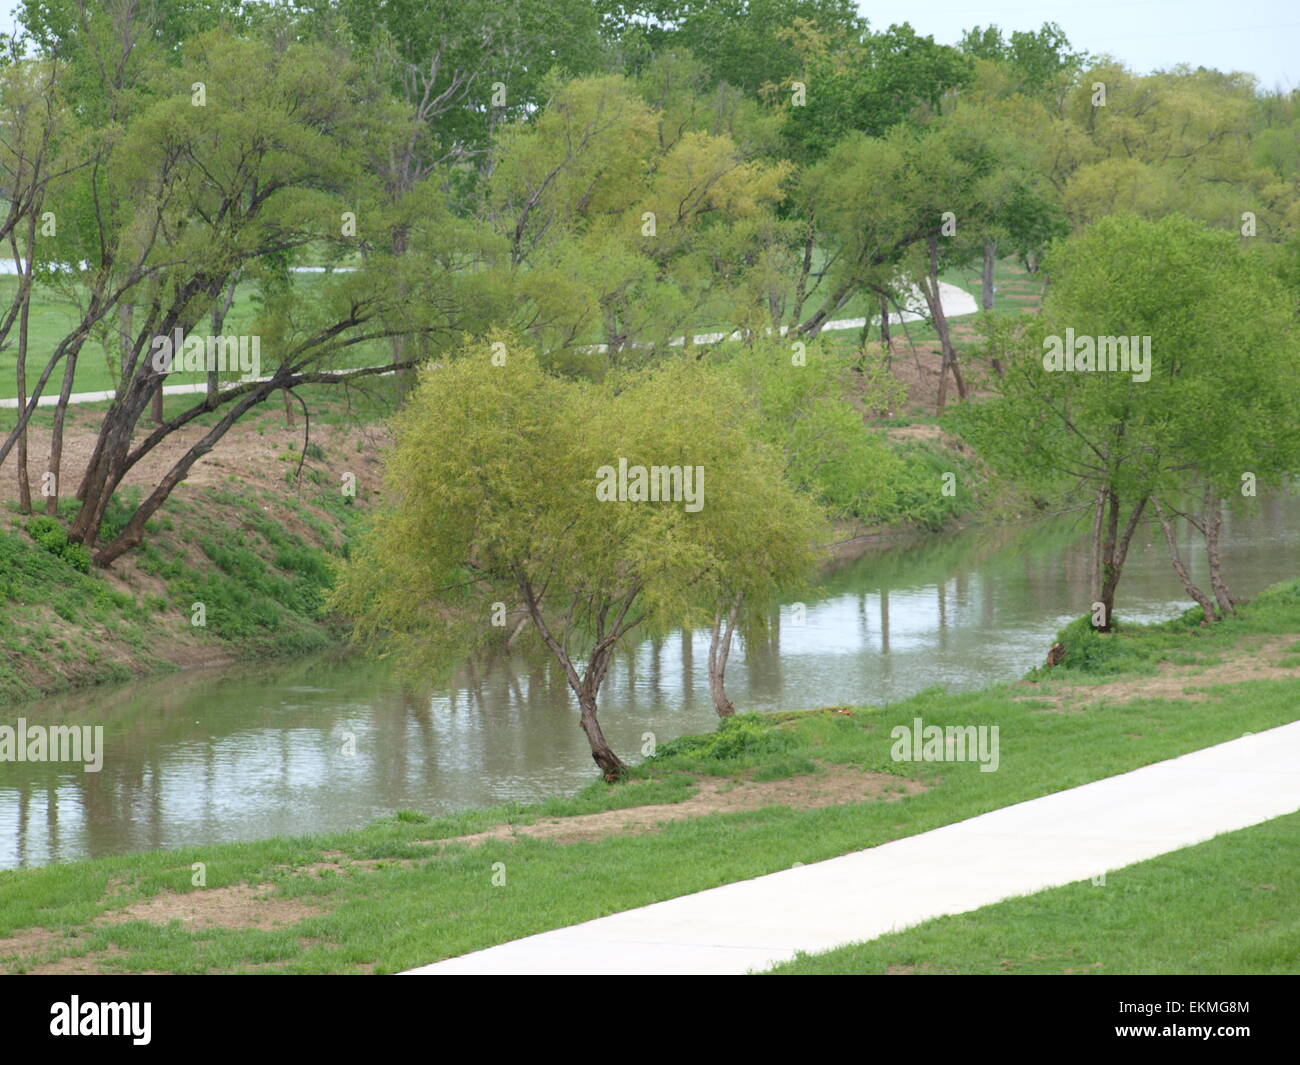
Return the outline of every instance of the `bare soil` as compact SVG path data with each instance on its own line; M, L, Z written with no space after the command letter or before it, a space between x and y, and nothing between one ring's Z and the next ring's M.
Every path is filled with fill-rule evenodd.
M137 903L99 915L79 937L44 928L28 929L0 940L0 964L10 971L18 970L38 975L104 972L103 965L127 954L113 944L103 950L73 954L86 931L140 920L161 927L178 921L184 930L220 928L270 930L291 925L320 914L321 910L297 900L272 896L269 885L253 886L242 884L216 888L203 888L187 894L165 892Z
M1082 712L1088 705L1102 702L1119 703L1142 699L1184 699L1190 701L1204 701L1211 697L1203 689L1215 686L1264 679L1294 679L1300 676L1300 665L1280 665L1288 646L1294 642L1294 636L1269 638L1245 638L1233 649L1231 661L1208 665L1161 663L1154 674L1089 685L1063 685L1052 688L1050 693L1025 695L1017 701L1042 701L1052 705L1033 712L1048 713Z
M617 835L630 835L656 831L665 824L715 814L755 810L778 804L799 810L872 801L892 801L927 790L921 783L889 774L867 772L850 766L828 765L813 773L780 780L759 782L705 777L694 795L679 803L645 805L548 820L528 825L498 825L484 832L427 842L438 844L463 844L472 846L494 839L510 840L525 837L550 840L560 843L576 843Z

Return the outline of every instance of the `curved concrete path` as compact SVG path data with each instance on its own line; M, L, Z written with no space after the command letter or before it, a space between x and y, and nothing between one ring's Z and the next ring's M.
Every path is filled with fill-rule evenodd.
M953 318L976 313L978 307L974 298L963 289L940 281L940 300L947 317ZM890 313L891 323L923 320L929 316L919 290L914 289L911 296L905 300L903 314ZM69 404L79 404L112 401L115 397L115 391L103 391L72 393L69 397ZM198 394L206 390L206 382L188 384L166 385L162 390L164 395ZM866 320L862 318L832 320L822 327L823 332L863 328ZM724 339L723 333L695 334L692 342L699 344L716 343ZM59 400L57 392L42 396L37 403L38 408L55 406ZM0 409L17 409L19 405L17 397L0 398ZM686 338L680 337L669 342L680 347ZM588 350L603 351L606 345L594 345ZM297 268L307 273L320 268ZM732 333L731 339L741 339L740 333ZM252 380L267 380L262 376Z
M724 886L534 936L412 970L411 974L741 974L790 960L797 951L822 951L905 928L933 917L966 912L1007 898L1089 878L1300 809L1300 721L1116 776L995 811L968 820L849 855Z

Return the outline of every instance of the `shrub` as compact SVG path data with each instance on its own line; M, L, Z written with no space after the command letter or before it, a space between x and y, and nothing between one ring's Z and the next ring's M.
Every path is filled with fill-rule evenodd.
M772 755L789 752L798 742L794 735L777 727L772 721L757 713L734 715L721 721L717 730L712 733L680 737L659 747L653 760L657 764L669 762L681 767L707 772L726 772L745 768Z
M61 559L73 568L83 573L89 573L91 561L90 551L83 545L68 542L66 531L54 517L39 515L29 519L26 527L33 540L51 554Z
M1064 656L1058 664L1066 668L1092 674L1108 675L1127 671L1143 664L1144 656L1116 631L1105 633L1097 631L1092 625L1091 616L1086 615L1069 623L1057 634L1056 641L1064 647Z

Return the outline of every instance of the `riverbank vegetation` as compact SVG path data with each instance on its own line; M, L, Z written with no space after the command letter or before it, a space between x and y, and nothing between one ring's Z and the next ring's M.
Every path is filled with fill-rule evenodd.
M0 703L181 668L222 665L261 657L312 652L338 645L346 632L322 607L333 582L332 565L348 551L364 500L373 495L374 445L370 439L382 395L325 396L315 405L311 434L305 437L301 418L287 425L283 411L268 409L249 419L229 442L229 450L182 486L164 514L150 522L147 542L111 570L91 566L83 548L68 541L63 524L45 515L24 515L10 502L0 513L0 585L6 606L0 613ZM87 441L81 425L94 424L103 411L89 406L71 411L66 434L74 454ZM106 515L110 530L124 521L145 488L133 483ZM359 479L358 497L342 496L337 487L345 473ZM58 515L65 518L75 504L64 500ZM185 401L168 398L169 410Z
M713 733L667 742L616 785L596 783L577 795L530 807L501 807L437 819L408 810L356 833L195 847L0 872L0 963L11 972L390 972L679 895L861 849L1290 722L1300 689L1300 581L1273 588L1215 627L1202 627L1192 615L1163 624L1094 634L1107 650L1014 683L956 695L933 689L888 707L846 706L773 714L736 714ZM934 945L941 965L993 971L1123 969L1132 956L1123 919L1176 892L1185 901L1155 922L1201 912L1213 895L1171 876L1204 856L1195 849L1116 873L1104 901L1086 902L1090 884L1058 890L1070 913L1105 907L1082 950L1057 909L1049 925L1034 919L1045 901L1036 897L1002 904L995 935L981 913L961 918L979 937L953 951L951 925L886 938L870 948L869 965L909 966ZM1174 957L1179 937L1161 954L1177 971L1268 971L1294 919L1281 903L1252 922L1214 921L1224 938ZM976 762L895 762L890 731L921 716L927 724L998 725L1002 741L998 770L986 774ZM1240 876L1282 888L1265 848L1274 825L1205 844L1210 865L1243 855Z
M262 654L265 628L286 632L283 647L313 645L327 623L315 604L332 580L316 550L337 557L355 527L342 510L330 537L257 548L310 573L311 594L222 552L197 551L187 586L119 602L116 571L154 568L192 518L175 494L223 460L234 468L231 495L209 497L232 525L252 505L276 522L294 507L238 487L260 479L244 442L273 409L303 426L302 455L332 393L387 392L392 401L373 421L398 411L424 369L495 355L500 336L529 351L556 386L617 392L640 373L677 376L751 414L752 467L774 453L771 493L792 492L839 532L808 543L807 570L828 540L886 526L940 529L969 513L1094 508L1093 599L1069 606L1109 630L1128 543L1145 521L1159 523L1185 587L1209 624L1235 608L1215 543L1222 509L1287 483L1296 471L1300 192L1296 95L1264 91L1244 76L1182 69L1144 76L1073 48L1057 26L1010 35L982 26L945 45L901 25L877 29L840 0L779 0L739 20L709 2L660 20L651 9L556 0L541 19L507 4L201 3L185 10L62 0L23 8L23 33L0 63L0 172L6 208L0 227L15 272L0 288L0 389L17 404L0 412L0 467L16 512L5 533L36 544L124 620L124 642L158 643L132 627L184 592L218 618L219 640ZM1153 339L1152 376L1045 372L1037 346L1065 331ZM791 566L745 588L707 566L710 626L718 665L795 579ZM1183 522L1204 535L1211 560L1210 588L1198 586L1175 548ZM647 464L701 466L685 438L640 436ZM681 574L644 566L644 598L679 599ZM605 638L592 617L574 625L572 659L591 655ZM146 655L115 655L117 666L80 670L90 680L150 665ZM10 692L45 690L81 679L62 667L46 682L8 681ZM83 418L73 393L99 387L114 397ZM355 471L343 466L334 504L357 506ZM9 673L34 670L21 639L8 645ZM18 599L5 608L19 627L39 618ZM368 458L389 442L378 424L363 445ZM391 616L383 628L399 642L411 635ZM464 656L490 641L481 633L458 646ZM718 673L714 698L721 714L730 706ZM374 606L346 598L358 622ZM569 475L593 489L596 469ZM489 434L494 412L471 412ZM88 657L96 640L71 633Z
M1145 75L1074 48L1057 25L1013 34L978 26L946 45L903 25L871 26L848 0L689 3L472 0L200 0L180 5L52 0L21 5L21 32L0 58L0 246L12 268L0 294L0 702L168 669L341 647L397 656L425 682L514 648L549 657L565 676L601 779L575 796L436 819L414 810L339 836L212 845L0 873L0 964L14 971L388 972L696 890L868 847L1293 720L1300 690L1300 584L1240 602L1220 548L1222 516L1296 487L1300 451L1300 92L1269 91L1244 74L1180 67ZM726 692L727 661L803 591L846 540L1064 512L1084 516L1091 534L1087 594L1058 608L1071 621L1028 679L955 695L936 687L889 706L852 705L754 715ZM599 720L602 681L633 638L692 628L710 632L708 680L717 731L667 740L638 764L606 742ZM1123 615L1122 575L1131 544L1163 541L1192 609L1161 625L1133 626ZM929 724L1000 727L1002 764L895 762L888 733L922 716ZM958 950L949 923L801 967L906 965L932 945L956 968L987 967L988 935ZM1056 929L1035 951L1031 899L995 914L1013 954L1124 968L1132 952L1114 943L1087 960ZM1213 962L1268 969L1267 931L1230 925ZM1208 580L1187 564L1187 530L1204 542ZM1214 898L1189 892L1181 916L1198 920ZM1131 873L1158 884L1181 857ZM1095 906L1067 887L1048 905ZM1115 921L1151 914L1133 899Z

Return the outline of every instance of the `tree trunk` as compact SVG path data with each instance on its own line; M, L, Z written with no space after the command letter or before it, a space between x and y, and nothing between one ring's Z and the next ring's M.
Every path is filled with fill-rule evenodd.
M146 499L136 508L117 537L94 554L95 565L107 568L121 555L142 542L146 524L198 460L208 453L240 417L263 400L271 389L250 391L235 402L222 418L174 464ZM87 539L88 548L96 541L106 505L126 472L126 468L119 468L105 482L100 497L94 504L95 522ZM77 518L93 506L88 498Z
M885 366L887 370L892 369L892 341L889 317L888 297L882 293L879 303L881 316L880 325L880 336L885 358Z
M24 271L19 280L19 297L22 301L20 313L16 373L18 407L20 412L26 403L26 364L29 330L29 319L32 273L32 244L35 234L35 218L33 214L28 227L28 251L25 264L19 260L16 242L14 246L16 266ZM21 514L32 514L32 504L28 464L28 444L27 429L24 425L18 440L17 450L19 493L20 497L19 503Z
M211 312L211 332L214 337L222 335L224 322L232 307L235 298L239 274L238 269L232 276L226 290L224 300L214 303ZM209 407L216 408L220 390L219 372L214 368L209 370L206 381L206 394Z
M59 496L59 488L61 473L61 459L65 421L79 352L79 346L68 351L66 356L64 376L54 416L48 465L48 471L53 478L52 492L46 499L46 513L52 516L56 515Z
M1100 631L1111 632L1114 625L1114 600L1131 540L1145 509L1147 499L1143 498L1133 509L1122 535L1118 533L1120 503L1116 495L1110 491L1110 509L1106 541L1103 551L1102 567L1103 579L1100 601L1103 605L1104 624L1096 628Z
M600 611L600 622L597 627L597 642L586 665L585 674L580 677L564 642L551 631L544 616L540 600L527 577L519 574L519 589L526 609L543 641L550 649L563 670L569 687L578 698L581 713L580 725L588 739L593 760L608 783L615 783L628 769L606 741L597 719L597 694L605 676L617 640L638 623L640 619L624 625L628 610L640 589L634 587L623 601L612 631L606 633L604 623L605 611Z
M988 242L983 245L983 259L981 283L981 306L984 311L992 311L994 304L994 270L997 246L996 242Z
M134 304L123 301L118 308L118 325L120 348L120 357L119 380L123 379L129 372L130 356L134 349L134 341L133 318Z
M1205 494L1205 519L1204 534L1206 543L1211 585L1220 610L1224 616L1235 613L1233 601L1223 575L1223 566L1220 550L1221 502L1208 485Z
M946 406L948 373L952 373L960 398L966 399L966 390L950 337L947 320L942 305L939 284L938 257L938 237L935 232L928 237L929 255L929 274L922 286L922 291L927 303L935 329L939 336L942 353L937 407L941 412Z
M400 406L404 405L415 384L415 375L411 370L397 369L394 373L395 402ZM396 335L390 338L391 361L396 368L408 360L408 338L403 335ZM405 225L400 225L392 232L392 249L394 257L399 259L406 255L409 243L409 231ZM404 276L399 274L397 280L398 295L403 304L407 301L407 286ZM286 395L286 412L288 409L288 399Z
M741 597L737 596L733 601L725 618L720 611L716 614L711 632L708 667L710 693L715 710L721 719L735 714L735 708L725 691L725 671L733 639L737 617L741 603Z
M591 750L592 759L598 767L607 783L616 783L628 768L621 760L608 744L598 723L596 703L594 694L582 693L579 697L581 710L580 725L587 737Z
M1172 565L1185 589L1203 609L1203 624L1215 623L1218 619L1214 607L1209 598L1192 580L1181 558L1172 526L1158 500L1152 498L1152 505L1162 529L1168 548Z
M796 331L807 297L807 285L812 266L816 232L814 212L809 212L800 268L796 281L789 319L789 331Z
M842 306L852 295L854 287L854 282L845 282L831 295L827 299L821 308L794 330L794 335L816 337L832 314Z
M1095 507L1091 546L1089 592L1090 602L1095 602L1100 594L1101 588L1101 559L1102 555L1101 532L1107 496L1107 492L1104 488L1099 491Z

